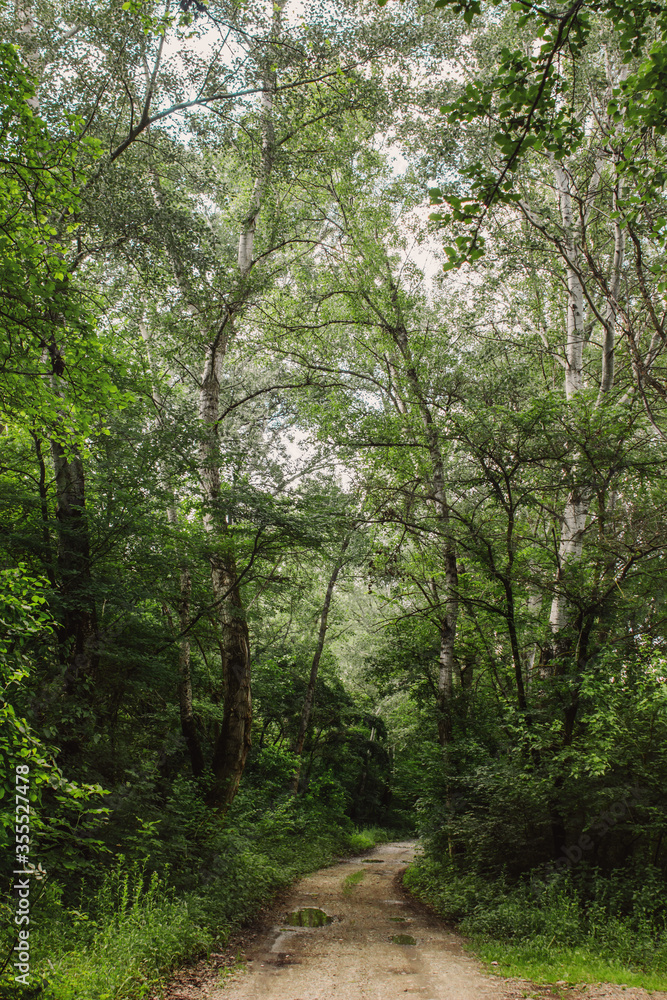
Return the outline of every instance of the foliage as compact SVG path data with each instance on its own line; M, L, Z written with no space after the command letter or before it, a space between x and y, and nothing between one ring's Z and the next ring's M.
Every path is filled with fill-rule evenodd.
M405 885L420 899L428 903L447 920L456 922L487 961L493 960L501 974L526 975L539 981L563 979L573 983L600 977L609 982L636 983L657 989L664 988L665 949L667 945L665 913L661 891L661 874L651 868L630 872L621 868L605 875L584 865L544 884L538 873L515 886L501 877L490 880L477 874L460 874L452 864L423 857L405 875Z
M105 790L98 784L72 782L65 777L56 762L54 748L41 740L37 731L22 714L23 700L21 688L30 677L35 655L50 655L49 645L52 640L54 621L47 605L47 581L29 576L26 566L20 564L17 569L0 571L0 659L1 663L0 718L0 760L3 766L0 797L3 801L0 813L0 838L5 851L5 870L11 870L13 863L9 848L13 841L11 832L15 826L15 800L18 766L23 768L21 779L27 790L33 835L38 833L43 841L60 840L65 852L78 858L82 835L90 823L107 811L98 804ZM48 829L44 812L48 809L52 827L59 822L64 826L59 837Z
M466 169L467 190L464 198L433 187L432 194L435 204L448 203L449 213L434 212L432 218L442 224L460 223L454 245L447 247L447 269L478 259L484 252L485 238L481 231L491 206L516 204L520 198L516 184L516 173L532 152L543 152L561 161L578 153L584 144L586 131L583 118L576 108L576 93L587 50L595 50L601 37L606 50L609 23L614 26L619 60L624 67L606 100L611 127L608 140L618 151L615 170L632 185L618 205L626 219L638 220L638 207L663 190L665 176L664 155L654 148L648 156L644 140L649 130L660 136L665 132L664 108L654 97L664 83L667 46L667 22L662 5L651 0L628 7L616 2L574 3L559 12L522 0L511 7L510 19L523 44L501 46L492 79L481 75L466 84L464 93L442 108L450 123L486 121L494 128L493 142L501 158L491 166L481 159L469 163ZM461 12L469 25L477 16L489 22L500 1L462 3L452 0L437 0L435 7ZM575 68L571 76L566 69L568 63Z
M106 869L99 868L87 875L74 896L71 883L65 888L52 880L33 910L35 930L31 938L31 965L42 983L45 996L60 1000L129 1000L148 995L177 965L223 946L232 930L247 922L278 892L295 878L332 861L336 855L369 849L386 836L384 831L355 830L341 823L341 816L289 798L273 808L265 791L256 791L238 796L228 826L222 829L208 824L204 833L194 825L187 829L180 850L172 853L170 842L156 841L148 859L130 861L121 855ZM182 785L177 796L185 817L191 789ZM178 866L172 868L164 858L173 858ZM2 987L12 991L10 979Z

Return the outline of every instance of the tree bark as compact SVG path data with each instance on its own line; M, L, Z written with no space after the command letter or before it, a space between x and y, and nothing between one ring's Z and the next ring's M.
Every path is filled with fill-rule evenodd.
M96 612L91 588L90 553L90 541L85 505L85 488L83 464L79 455L69 455L61 443L54 439L51 443L51 452L55 475L57 506L58 551L57 560L60 596L62 608L61 626L58 635L63 658L66 664L64 682L66 694L74 694L80 678L92 676L97 664L96 642L97 632Z
M449 507L446 498L444 463L436 426L429 406L423 393L410 348L407 331L401 319L396 293L394 296L399 322L391 332L394 340L404 360L407 380L416 402L423 426L432 469L433 501L437 520L442 536L442 557L444 573L444 614L440 615L439 625L440 637L438 688L437 692L438 736L443 748L452 740L451 702L453 690L454 654L459 605L458 598L458 574L456 550L450 531ZM434 589L439 589L433 580Z
M437 691L437 717L438 739L443 748L451 742L452 736L452 719L451 704L453 693L453 661L454 635L445 618L440 625L439 667Z
M223 721L215 744L212 763L214 779L207 797L208 804L225 814L237 792L251 742L252 705L249 633L239 586L237 569L228 528L216 509L219 503L221 483L218 448L220 391L224 360L233 329L234 317L241 305L244 293L242 285L235 303L226 308L217 332L207 351L201 382L199 415L203 431L200 453L200 474L206 508L202 523L212 542L210 560L212 589L216 606L220 637L222 680L224 696ZM273 112L277 82L270 45L264 56L264 85L261 101L262 138L261 163L254 184L249 206L239 234L238 251L239 276L243 283L252 268L254 243L257 222L273 164L274 147ZM271 32L274 42L279 37L285 0L274 0ZM223 544L216 543L221 535Z
M55 575L52 563L47 571L50 582L58 587L61 604L60 624L57 632L61 661L65 664L64 685L66 694L71 695L79 688L79 678L92 675L96 666L97 618L91 586L90 541L85 505L85 486L83 460L74 447L66 448L60 438L49 441L56 488L56 512L58 543ZM36 37L36 25L32 2L18 2L16 9L21 56L26 67L36 82L35 95L26 102L35 111L40 111L39 88L41 84L41 69ZM45 318L53 325L54 333L49 342L44 345L43 360L50 363L53 395L57 400L61 395L58 384L65 370L61 348L56 342L55 331L62 326L61 317L48 312ZM40 492L45 550L50 551L44 465L38 438L34 437L40 468Z
M229 527L219 511L221 487L218 429L220 405L220 387L224 359L231 332L232 313L227 310L215 337L208 349L201 381L199 416L203 428L199 452L199 469L205 505L202 523L210 541L209 559L212 591L215 604L221 656L221 674L223 694L223 720L214 747L212 764L214 779L207 796L208 804L224 812L229 808L238 788L249 748L252 711L250 675L249 635L238 583L238 574L229 536Z
M598 406L613 387L615 364L615 338L622 267L625 257L625 234L617 217L614 221L614 252L604 322L604 333L602 351L602 372L598 402ZM618 212L618 203L620 180L613 194L613 209Z
M251 742L252 711L249 633L238 584L238 576L233 556L229 552L222 556L211 556L211 574L214 596L218 605L221 631L221 651L223 687L223 720L214 749L212 764L214 779L207 796L207 803L224 813L230 806L237 792Z
M600 182L601 166L598 162L586 196L583 216L576 223L573 211L572 180L570 173L560 164L555 164L555 177L564 235L561 251L565 263L567 282L567 332L565 378L566 400L573 401L584 386L583 351L585 340L583 315L584 289L580 267L581 249L580 244ZM558 669L558 661L569 655L572 646L571 623L571 608L565 585L570 574L568 570L580 563L583 554L584 536L589 514L590 492L585 486L571 491L567 499L561 522L556 589L551 606L549 626L554 645L555 659L552 669ZM609 395L613 386L616 325L621 276L625 254L625 234L617 218L614 222L614 250L609 281L605 290L606 304L602 323L603 333L600 387L597 402L599 407ZM618 207L618 182L613 194L613 207Z
M178 666L178 690L181 731L186 743L190 759L193 776L197 778L204 774L205 764L194 714L191 669L190 642L187 630L190 624L190 599L192 583L190 571L186 565L182 565L180 572L180 595L178 609L180 634Z
M27 105L38 113L40 107L39 88L41 82L40 63L36 40L36 24L31 3L18 2L16 6L16 14L18 23L17 32L19 37L21 57L27 70L35 79L37 86L34 96L26 101Z
M344 558L352 537L351 533L344 538L339 555L329 579L320 618L320 623L316 648L313 656L306 694L301 714L298 733L292 749L293 753L300 758L292 782L292 793L297 795L301 768L301 760L305 738L313 710L316 684L321 656L323 651L328 625L328 618L334 589L340 572L344 564Z
M49 516L48 503L48 495L46 479L46 467L41 447L41 441L35 433L31 431L39 469L38 487L40 500L40 510L42 529L42 537L43 559L46 571L52 590L56 590L56 580L54 570Z
M567 290L565 390L567 400L572 401L583 387L583 349L584 345L583 290L579 267L579 248L577 242L577 227L574 221L570 173L560 164L555 165L555 176L564 235L564 255L567 283ZM551 607L549 625L554 640L557 657L565 652L568 642L566 634L570 616L569 605L565 591L561 584L565 581L568 563L577 563L581 558L583 547L583 536L587 521L588 511L587 498L579 492L573 490L567 499L561 522L556 588Z
M537 642L532 642L525 655L526 667L525 666L526 688L529 693L532 688L536 664L540 651ZM534 592L529 595L527 605L527 609L532 619L539 620L540 614L542 607L542 595L538 592Z

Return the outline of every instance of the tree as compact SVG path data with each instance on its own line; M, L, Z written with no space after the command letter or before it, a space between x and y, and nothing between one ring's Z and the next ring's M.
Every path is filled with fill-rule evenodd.
M318 218L307 220L314 188L281 205L291 185L301 186L301 174L314 142L325 143L354 111L376 121L387 113L378 106L376 83L357 67L371 64L385 52L400 51L387 31L349 17L341 7L334 47L326 19L314 14L304 25L283 22L281 4L273 5L269 26L263 9L244 11L221 4L198 21L188 14L151 14L129 5L119 19L111 12L77 12L75 24L54 8L31 22L30 38L19 36L40 76L40 106L46 118L56 122L65 106L77 119L71 140L82 194L75 245L70 246L70 266L82 291L122 258L140 262L145 280L161 270L160 283L180 314L190 317L189 342L200 350L196 441L201 523L208 538L212 604L218 618L225 711L214 754L209 802L225 810L235 794L248 749L251 717L249 638L232 536L223 511L221 385L229 346L275 277L276 268L288 266L288 255L319 244ZM58 516L63 525L62 572L72 583L65 631L75 651L66 687L73 693L78 677L97 675L98 651L105 644L91 596L89 537L86 530L84 460L74 447L55 441L52 448L58 485ZM189 159L213 199L213 225L199 199L203 187L187 193L168 176L172 165ZM51 354L52 375L63 378L73 348L59 330ZM178 49L196 96L186 97L183 81L165 55L169 45ZM175 140L164 123L183 113L192 144L186 154L184 138ZM233 192L231 211L215 218L220 176ZM82 153L86 135L94 135L103 154L93 166ZM182 632L186 632L188 580L184 573L178 610ZM237 229L236 247L220 229L223 217ZM154 321L157 313L144 310L138 323ZM201 40L200 53L193 53L191 35ZM153 352L162 333L150 330ZM55 220L58 235L64 236L62 216ZM185 644L180 672L187 678ZM86 567L84 578L67 563ZM186 678L180 688L188 703Z
M329 615L334 590L339 575L345 564L345 557L351 541L352 534L348 532L343 538L329 577L320 615L319 627L317 641L311 664L307 687L300 718L298 732L292 749L298 758L302 756L306 734L311 720L320 661L321 659L327 632ZM296 795L299 786L300 764L295 772L293 783L293 790Z

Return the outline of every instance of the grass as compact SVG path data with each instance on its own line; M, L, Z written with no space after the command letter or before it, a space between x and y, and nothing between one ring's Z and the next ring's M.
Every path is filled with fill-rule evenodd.
M585 947L551 948L544 942L516 944L481 938L473 935L470 941L470 949L489 966L489 971L499 975L528 979L538 984L544 984L564 981L570 985L602 982L643 988L649 991L667 991L667 973L657 971L633 970L620 962L601 957ZM499 963L490 967L491 961Z
M463 873L429 858L419 858L404 876L407 888L444 918L455 923L469 939L471 948L485 963L497 962L489 970L498 974L528 979L538 983L606 982L655 990L667 990L667 929L662 902L665 893L655 892L655 872L645 872L645 885L622 871L605 877L595 873L586 883L564 877L548 884L510 883L501 877L491 880L473 872Z
M364 879L366 872L362 870L349 874L343 881L343 894L347 896L351 895L353 888L357 885Z
M159 989L174 968L223 946L234 929L247 922L282 889L301 876L333 862L337 857L357 854L391 835L376 828L357 830L342 828L315 815L294 814L282 808L264 814L260 823L242 821L217 833L205 869L206 880L191 889L168 871L148 871L148 861L129 863L120 857L114 869L99 872L97 887L75 905L65 904L63 888L53 881L31 916L31 976L29 989L16 987L10 967L0 979L0 995L7 1000L30 1000L38 989L40 1000L143 1000ZM8 932L0 943L4 957L13 946ZM360 871L350 884L355 884L365 873Z
M90 900L88 911L68 909L61 902L61 890L54 883L50 886L42 906L31 917L31 987L41 980L44 1000L136 1000L145 996L160 978L160 971L172 968L192 955L204 952L216 942L216 936L205 924L198 901L194 897L178 899L157 873L147 878L139 865L124 866L122 862L103 878L100 888ZM9 997L31 996L29 991L12 990L12 984L1 982L0 994Z
M378 827L369 827L353 833L348 836L347 842L351 853L356 851L361 852L372 849L379 843L386 842L391 834L387 831Z

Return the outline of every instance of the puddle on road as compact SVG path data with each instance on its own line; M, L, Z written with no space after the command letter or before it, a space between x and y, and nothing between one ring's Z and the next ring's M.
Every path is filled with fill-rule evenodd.
M320 927L332 923L333 917L327 915L322 909L314 907L306 907L287 914L286 923L292 926L311 927Z
M418 943L415 938L409 935L405 934L398 934L391 937L391 941L395 944L406 946L414 946Z
M376 864L385 863L383 859L362 859L362 863L369 863Z

